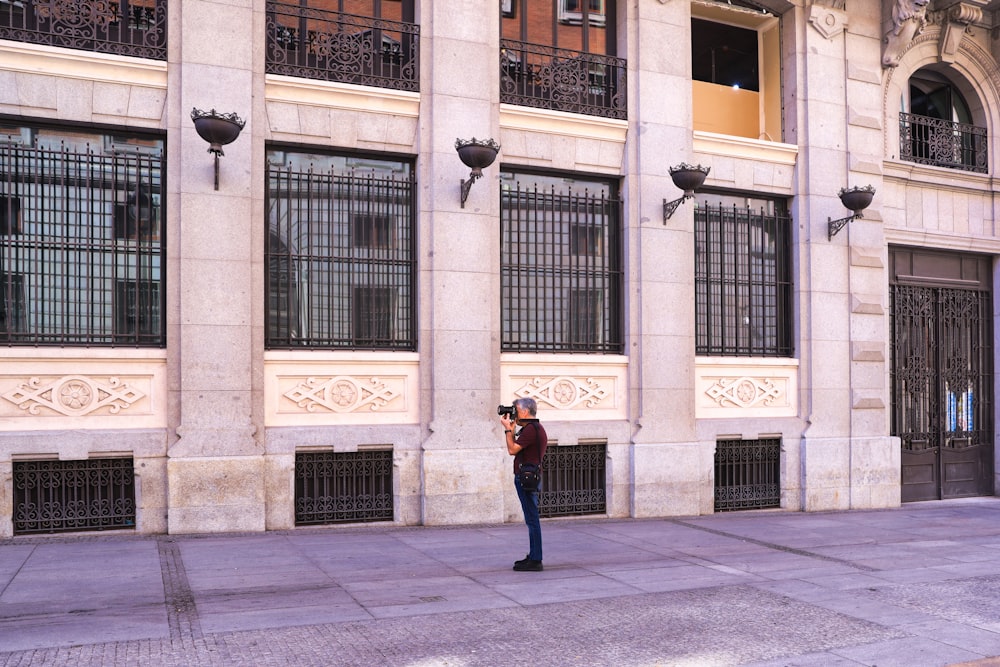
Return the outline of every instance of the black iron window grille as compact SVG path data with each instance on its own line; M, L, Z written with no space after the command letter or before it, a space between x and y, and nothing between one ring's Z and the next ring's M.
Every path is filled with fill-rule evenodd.
M716 512L780 507L780 438L762 438L757 440L719 440L716 445L715 460L715 497L714 508Z
M367 450L355 452L297 452L295 462L295 525L306 525L389 521L393 521L393 454L391 450Z
M626 76L626 60L615 57L505 39L501 39L500 71L501 77L500 101L510 104L617 119L627 119Z
M542 484L539 496L539 512L542 517L606 514L606 442L593 443L583 443L573 446L558 446L553 443L547 448L542 465Z
M166 60L167 28L167 0L1 0L0 5L0 39L158 60Z
M13 467L14 508L13 517L13 531L15 535L134 528L136 520L135 482L133 458L109 458L74 461L14 461Z
M700 355L788 357L793 353L792 336L790 242L791 218L781 211L778 202L765 202L756 211L746 203L727 205L729 197L720 197L717 204L705 202L697 206L695 213L695 275L696 353ZM762 200L747 200L760 204Z
M539 176L504 172L501 199L501 307L502 347L503 351L619 353L623 351L622 312L621 205L614 182ZM523 187L521 179L531 184Z
M408 162L367 160L338 156L321 156L269 151L266 258L268 269L266 343L269 349L310 348L415 350L416 345L415 298L415 187Z
M266 69L268 73L409 91L419 91L419 26L413 22L413 3L409 0L381 4L380 16L360 16L308 6L306 2L296 3L268 2L266 19L267 51Z
M166 343L163 317L163 289L166 246L160 229L161 189L165 166L160 139L133 138L118 144L109 136L19 128L16 133L0 137L0 205L7 204L0 229L0 294L3 300L0 339L10 345L65 345L162 347Z
M987 140L987 129L970 124L900 112L900 159L909 162L981 173L988 173Z

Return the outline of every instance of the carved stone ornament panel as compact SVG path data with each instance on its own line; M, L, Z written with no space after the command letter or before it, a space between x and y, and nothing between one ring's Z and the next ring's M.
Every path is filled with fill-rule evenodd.
M723 378L712 385L706 390L706 394L721 407L731 407L744 408L765 407L783 396L783 388L770 379L745 376L736 378Z
M400 392L396 391L378 377L373 377L365 379L342 375L327 378L309 377L283 393L284 397L293 402L300 408L308 412L322 412L345 413L361 411L378 411L400 396Z
M832 7L819 4L813 4L809 9L808 19L812 26L826 39L831 39L844 31L847 25L847 14L844 12Z
M53 379L33 377L0 395L7 401L32 415L42 416L55 414L74 417L96 414L119 415L147 395L116 377L97 378L80 375L67 375Z
M535 399L539 403L543 403L556 409L565 410L600 407L601 403L612 393L594 378L579 378L568 376L555 376L553 377L537 377L518 388L515 392L518 397Z

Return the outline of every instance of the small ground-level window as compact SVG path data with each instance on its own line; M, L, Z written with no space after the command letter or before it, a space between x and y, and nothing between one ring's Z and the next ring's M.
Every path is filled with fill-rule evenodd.
M350 452L297 452L295 462L295 525L305 525L389 521L393 521L393 453L391 449Z
M607 513L606 500L606 441L581 443L573 446L557 446L556 442L551 442L545 453L542 464L543 477L539 500L540 515L544 517L601 514Z
M757 440L727 439L717 441L715 457L715 499L714 508L715 512L749 509L759 509L780 507L780 438L762 438Z
M13 519L13 531L15 535L117 529L134 529L136 522L135 477L133 458L107 458L70 461L14 461L13 467L14 506Z

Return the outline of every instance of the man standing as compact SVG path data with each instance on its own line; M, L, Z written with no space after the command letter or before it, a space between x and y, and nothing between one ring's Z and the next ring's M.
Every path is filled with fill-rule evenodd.
M505 440L508 453L514 456L515 487L518 494L529 535L529 552L525 558L514 563L513 570L518 571L539 571L543 570L542 539L538 503L538 490L528 491L522 488L518 475L521 463L533 463L540 466L547 446L547 434L536 417L537 407L536 400L529 398L519 398L512 403L516 414L513 422L507 414L501 415L500 420L505 432ZM515 424L520 427L518 434L513 433Z

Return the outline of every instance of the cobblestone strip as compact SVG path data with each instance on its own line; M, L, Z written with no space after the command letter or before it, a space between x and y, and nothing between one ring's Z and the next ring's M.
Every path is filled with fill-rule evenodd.
M178 544L173 538L162 537L157 540L170 637L172 641L188 639L201 639L203 635L192 591L186 573Z

